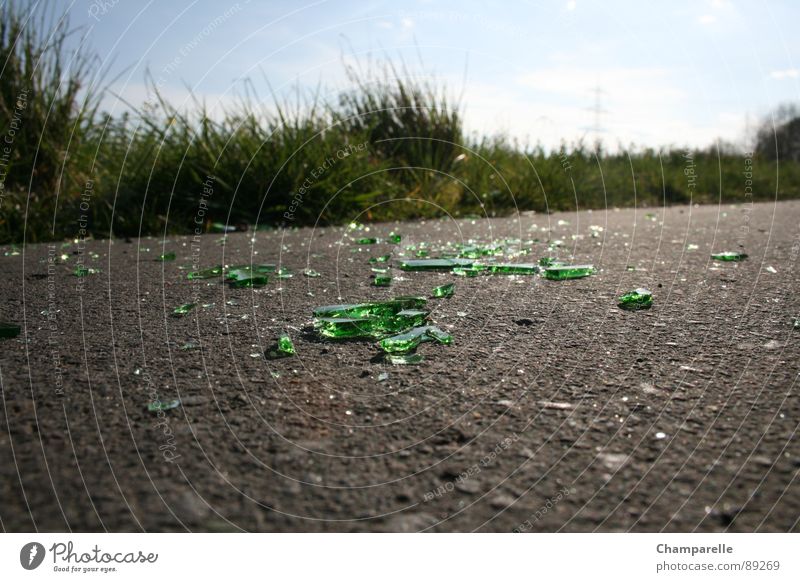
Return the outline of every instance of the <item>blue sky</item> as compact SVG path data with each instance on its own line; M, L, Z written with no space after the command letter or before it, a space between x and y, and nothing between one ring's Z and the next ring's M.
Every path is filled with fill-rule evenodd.
M498 133L550 147L585 136L592 140L597 119L606 144L705 146L717 138L738 141L778 104L800 100L800 36L795 32L800 21L800 3L714 0L662 2L627 2L575 0L525 2L341 1L292 2L249 0L175 0L168 2L121 0L82 0L72 3L71 23L88 26L90 45L111 63L111 78L124 71L112 87L115 93L137 105L148 99L143 73L149 68L164 95L176 103L186 102L190 89L215 110L232 103L248 76L265 102L270 100L265 78L281 94L297 86L312 88L320 85L327 99L349 86L342 64L388 58L405 61L409 74L435 79L462 100L467 127L478 133ZM109 98L105 106L118 112L125 106ZM598 92L601 114L595 114Z

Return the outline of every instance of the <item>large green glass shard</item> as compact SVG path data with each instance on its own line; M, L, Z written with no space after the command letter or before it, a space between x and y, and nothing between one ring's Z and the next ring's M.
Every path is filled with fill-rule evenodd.
M494 264L488 266L488 272L495 274L537 274L540 269L537 265L531 264Z
M234 280L230 280L229 283L232 288L256 288L264 286L268 283L268 277L265 275L253 275L253 276L238 278Z
M427 341L436 341L439 343L449 345L452 341L452 336L433 326L416 327L404 333L386 338L379 342L380 347L386 352L393 353L413 351L421 343Z
M153 412L164 411L174 409L180 405L180 401L176 399L176 400L167 401L167 402L155 401L148 403L148 411Z
M14 324L10 323L0 322L0 338L10 338L17 337L20 333L21 329L19 325Z
M435 287L433 290L432 295L433 297L438 298L450 297L454 294L455 284L453 283L449 283L444 285Z
M723 252L721 253L712 254L711 257L715 260L727 262L736 261L741 261L745 259L748 255L744 253L734 252Z
M223 269L221 265L202 270L188 273L187 278L190 280L206 279L218 277L222 275Z
M411 309L424 309L427 303L427 299L423 297L401 296L387 301L356 304L335 305L319 307L312 312L315 317L331 317L354 318L361 318L369 316L378 316L395 315L404 310Z
M270 359L276 359L295 355L296 351L293 342L288 334L281 334L274 347L266 351L266 357Z
M400 261L399 267L403 270L410 271L450 270L456 267L465 268L473 267L473 261L468 259L451 258L447 259L440 258L438 259L411 259Z
M630 310L635 310L648 309L652 306L653 300L652 293L648 290L643 288L639 288L635 290L620 296L618 306L623 309Z
M356 243L359 245L369 245L376 244L379 240L376 238L365 237L363 238L357 239Z
M164 262L172 261L176 260L176 254L177 253L171 252L160 255L155 261Z
M543 269L542 273L544 277L550 280L562 280L582 278L589 276L595 273L595 268L591 265L578 265L576 266L564 266L548 267Z
M390 363L396 365L413 365L418 364L422 362L424 358L421 354L412 353L410 354L386 354L385 359Z
M187 314L196 307L196 303L188 303L180 305L174 308L172 315L176 317L181 317Z
M428 315L426 311L410 309L400 311L396 314L381 316L347 317L319 317L315 319L314 324L320 334L325 337L333 339L378 338L391 334L397 334L424 323Z
M373 281L373 285L379 287L387 287L391 286L392 281L392 277L388 275L381 275L379 274L374 277Z

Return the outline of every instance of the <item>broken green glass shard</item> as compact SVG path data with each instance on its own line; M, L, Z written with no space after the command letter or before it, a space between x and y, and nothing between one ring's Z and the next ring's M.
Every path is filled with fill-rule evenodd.
M444 285L438 286L433 289L432 296L436 298L440 298L449 297L453 296L455 287L455 283L449 283Z
M563 262L551 257L543 257L539 259L538 264L543 267L563 266Z
M196 303L188 303L180 305L174 308L172 315L176 317L181 317L187 314L196 307Z
M289 335L284 333L280 335L275 345L266 352L267 359L275 359L287 357L295 355L296 351L293 343Z
M442 344L449 345L452 341L452 335L446 333L434 326L423 326L416 327L404 333L382 339L379 343L380 347L386 352L393 353L412 351L418 347L420 343L428 341L436 341Z
M488 266L488 271L493 274L528 274L530 275L537 274L540 270L539 266L532 264L493 264Z
M229 283L232 288L256 288L264 286L268 283L268 277L265 275L251 275L241 275L233 279L229 279Z
M415 310L424 309L427 304L427 299L423 297L401 296L387 301L356 304L348 304L325 306L314 309L313 314L316 317L362 318L372 316L386 316L395 315L404 310Z
M163 254L156 258L156 261L163 262L173 261L176 260L176 253L172 252L171 252Z
M630 310L635 310L648 309L652 306L653 300L652 294L649 290L642 288L638 288L619 297L619 301L618 306L623 309Z
M458 276L469 277L477 277L480 273L482 271L473 267L467 268L463 268L457 267L452 269L452 273Z
M0 322L0 338L10 338L17 337L20 333L21 329L20 326L12 323Z
M635 266L631 265L627 265L626 267L626 271L628 271L632 272L636 270Z
M388 242L392 243L393 244L400 244L402 239L402 235L392 232L391 232L388 237Z
M223 268L220 264L217 266L198 271L191 272L187 274L187 279L192 280L206 279L218 277L222 276Z
M307 268L303 270L303 275L310 278L318 278L322 275L314 269Z
M82 266L77 266L73 272L73 275L77 277L85 277L90 275L99 273L101 270Z
M373 273L384 274L389 273L390 271L391 270L387 267L372 267L371 270Z
M396 365L413 365L418 364L422 362L424 358L421 354L412 353L410 354L386 354L385 359L390 363Z
M367 237L363 237L365 238L360 238L356 240L356 244L361 245L370 245L377 244L378 240L377 238Z
M379 287L387 287L391 286L392 281L392 277L388 275L377 274L373 280L373 285Z
M744 253L736 252L725 252L713 254L711 256L714 260L727 262L740 261L744 260L748 255Z
M415 253L415 257L420 258L427 258L429 255L429 250L425 249L418 249Z
M439 258L437 259L409 259L401 261L399 264L400 269L407 271L423 271L450 270L454 268L468 268L473 267L473 261L469 259L451 258L449 259Z
M18 256L21 254L19 248L15 245L11 245L10 249L4 252L4 256Z
M164 411L174 409L180 405L180 401L176 399L177 400L165 401L167 402L155 401L148 403L148 411L153 412Z
M387 254L382 256L374 257L370 258L369 261L371 263L383 263L387 262L391 259L391 255Z
M266 274L274 272L278 269L275 264L241 264L237 265L225 266L226 277L231 271L245 271L254 274Z
M591 265L576 265L574 266L563 266L547 267L543 269L542 274L546 279L553 280L562 280L582 278L595 274L595 268Z
M210 226L210 231L217 233L225 233L232 232L236 231L236 227L232 225L227 224L220 222L213 222Z

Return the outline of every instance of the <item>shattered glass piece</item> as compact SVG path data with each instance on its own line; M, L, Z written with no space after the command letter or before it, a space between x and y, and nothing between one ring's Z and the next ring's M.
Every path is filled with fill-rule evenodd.
M443 270L450 270L455 267L465 268L469 268L473 266L473 261L469 259L462 259L458 258L444 259L409 259L401 261L399 265L400 269L407 271L420 271Z
M452 343L453 336L433 326L416 327L404 333L382 339L379 343L380 347L386 352L392 353L403 352L407 352L415 349L420 343L428 341L437 341L438 343L448 345Z
M293 274L290 269L289 269L285 267L281 267L281 268L277 270L277 274L278 278L283 279L287 279L293 277Z
M378 375L377 380L378 382L382 382L389 379L389 375L387 372L383 372Z
M773 267L771 266L767 266L765 270L773 274L777 274L777 270Z
M193 341L189 341L185 343L179 348L183 351L189 351L197 349L200 347L199 344Z
M160 255L155 260L159 262L165 262L172 261L176 260L176 253L172 252L171 252Z
M652 305L653 301L652 292L643 288L638 288L619 297L619 301L618 306L623 309L630 310L634 310L649 309Z
M229 282L231 287L236 288L250 288L263 286L268 283L268 276L254 271L249 267L245 268L236 268L226 272L225 279Z
M734 252L736 251L730 251L726 252L712 254L711 256L714 260L727 262L740 261L744 260L748 255L744 253Z
M21 254L19 248L15 245L11 245L10 249L4 252L4 256L18 256Z
M415 256L418 258L425 258L429 256L429 251L426 249L420 249L416 251Z
M275 345L267 351L265 355L270 359L275 359L287 357L295 355L296 351L293 343L289 335L284 333L280 335Z
M473 267L467 268L463 268L457 267L452 269L452 273L458 276L469 277L475 277L479 275L481 271Z
M12 323L0 322L0 338L11 338L16 337L20 334L21 330L20 326Z
M400 244L402 239L401 235L394 232L391 232L388 237L388 242L389 242L393 244Z
M449 297L453 296L455 287L455 283L449 283L444 285L438 286L433 289L432 296L436 298L440 298Z
M180 305L174 308L172 315L176 317L181 317L187 314L196 307L196 303L188 303Z
M387 301L356 304L349 304L325 306L314 309L313 314L316 317L327 317L360 318L371 316L380 316L395 315L404 310L409 310L424 309L427 304L427 299L423 297L401 296Z
M310 278L317 278L321 277L321 274L315 270L313 269L307 268L303 270L303 275Z
M539 266L532 264L493 264L488 266L488 271L493 274L537 274L540 270Z
M373 257L369 259L370 264L371 263L383 263L388 262L391 258L391 254L386 254L388 255L377 256L379 257Z
M390 272L390 268L378 267L372 267L371 270L374 273L385 274Z
M215 222L210 225L210 231L216 233L225 233L232 232L236 231L236 227L232 225L227 224L220 222Z
M365 237L364 238L360 238L356 240L356 244L361 245L370 245L377 244L378 242L378 238Z
M543 257L539 259L538 264L543 267L563 266L564 263L554 258L550 257Z
M77 277L84 277L101 272L99 269L92 268L81 266L77 266L73 272L73 275Z
M595 268L591 265L576 265L574 266L557 266L544 268L542 273L545 278L551 280L562 280L582 278L595 274Z
M166 402L156 401L148 403L148 411L153 412L164 411L174 409L180 406L180 401L176 399Z
M418 364L422 362L424 358L421 354L412 353L410 354L386 354L385 359L390 363L396 365L411 365Z
M206 279L218 277L222 276L223 269L221 265L202 270L188 273L187 279L192 280Z
M626 271L632 272L636 270L635 266L631 265L627 265L626 267Z
M689 243L686 248L688 252L689 251L699 250L699 245L691 243Z
M379 274L374 277L373 281L373 285L379 287L387 287L391 286L392 281L392 277L388 275L381 275Z

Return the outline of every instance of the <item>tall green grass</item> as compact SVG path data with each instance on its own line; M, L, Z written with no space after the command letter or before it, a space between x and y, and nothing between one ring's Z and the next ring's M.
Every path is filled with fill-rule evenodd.
M520 210L554 211L592 208L783 199L800 196L800 162L776 162L759 153L753 160L753 196L745 195L745 156L711 148L691 152L647 149L610 154L580 142L551 153L540 148L522 148L501 136L474 137L465 133L461 105L449 97L445 87L417 78L391 64L365 70L348 69L350 89L324 101L317 92L300 93L291 100L274 97L268 110L249 89L230 110L212 115L198 98L190 108L173 106L151 86L153 108L111 118L97 109L104 92L93 72L95 62L58 13L32 14L18 5L5 4L0 25L0 124L5 134L18 124L3 183L4 194L0 211L0 242L37 241L78 237L82 217L95 237L206 231L216 222L238 225L302 225L430 217L444 214L501 216ZM27 106L19 112L19 94L27 94Z

